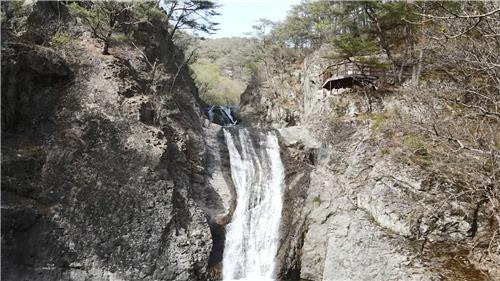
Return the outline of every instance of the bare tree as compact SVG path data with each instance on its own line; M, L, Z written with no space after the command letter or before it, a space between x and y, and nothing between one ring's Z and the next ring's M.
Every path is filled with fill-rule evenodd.
M411 104L425 106L428 117L415 122L415 118L401 122L401 126L412 123L413 129L429 137L432 144L432 168L444 175L448 175L447 180L463 189L473 202L477 202L477 209L481 209L491 216L493 229L488 248L490 254L499 255L500 249L500 92L500 2L413 2L416 8L415 15L420 16L420 21L411 23L420 26L420 45L426 56L422 58L422 73L428 77L437 77L439 82L432 82L428 80L426 89L412 96Z

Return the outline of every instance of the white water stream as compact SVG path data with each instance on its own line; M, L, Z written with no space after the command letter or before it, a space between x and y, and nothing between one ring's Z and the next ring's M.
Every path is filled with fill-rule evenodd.
M232 134L224 128L224 132L230 156L231 172L237 195L237 204L231 222L226 227L226 236L223 260L223 280L250 280L254 281L273 280L275 267L275 258L278 246L278 233L281 216L284 179L284 169L280 157L280 150L277 137L273 132L259 132L258 137L254 136L253 142L247 129L240 129Z

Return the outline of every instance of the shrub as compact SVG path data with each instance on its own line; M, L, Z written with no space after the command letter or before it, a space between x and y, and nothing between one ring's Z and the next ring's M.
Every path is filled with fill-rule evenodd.
M128 34L121 32L117 32L119 33L115 33L111 36L112 42L119 44L123 44L133 40L130 34Z
M316 195L313 199L312 203L313 201L313 205L314 204L319 206L321 204L321 200L320 195Z
M376 134L380 132L387 120L390 116L388 113L381 113L379 114L373 114L371 120L372 118L373 122L372 133Z
M71 34L68 33L63 31L59 31L50 39L49 44L51 46L57 48L67 49L71 48L74 43L74 39Z
M1 1L1 21L2 29L10 30L13 34L17 35L21 34L26 31L26 21L28 17L30 10L29 5L24 1Z
M422 138L418 135L412 134L410 134L403 137L402 142L403 146L404 146L408 149L414 151L423 148L424 146Z
M387 126L387 123L397 114L393 111L385 111L387 112L375 113L364 113L360 114L357 118L361 120L370 120L372 121L372 125L371 130L372 136L379 134L382 129Z
M429 152L429 146L426 139L423 135L411 134L403 137L401 142L403 146L407 149L411 151L411 155L410 157L413 162L422 167L427 167L432 164L432 160L431 156Z

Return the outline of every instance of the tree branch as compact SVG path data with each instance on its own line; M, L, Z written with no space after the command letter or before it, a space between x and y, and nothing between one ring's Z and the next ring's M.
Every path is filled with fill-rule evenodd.
M478 15L457 15L445 17L441 16L436 16L428 14L418 13L414 13L414 14L429 18L436 19L455 19L459 18L464 19L479 18L483 18L500 12L500 8L499 8L497 9L496 9L486 13Z

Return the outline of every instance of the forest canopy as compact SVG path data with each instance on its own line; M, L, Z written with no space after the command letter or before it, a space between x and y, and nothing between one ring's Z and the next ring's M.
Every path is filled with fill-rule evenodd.
M497 2L462 2L348 1L304 1L292 7L284 21L273 21L269 19L261 19L255 23L252 38L227 38L198 41L199 57L216 64L224 75L236 81L248 82L251 75L255 80L268 80L272 77L283 75L292 64L302 61L305 56L322 48L328 51L322 53L323 57L331 60L332 64L341 61L349 61L360 65L371 65L384 71L393 83L401 83L409 79L415 82L431 75L446 76L450 79L464 79L482 81L489 80L490 91L499 87L497 66L494 62L498 62L500 11ZM467 71L462 66L470 67Z

